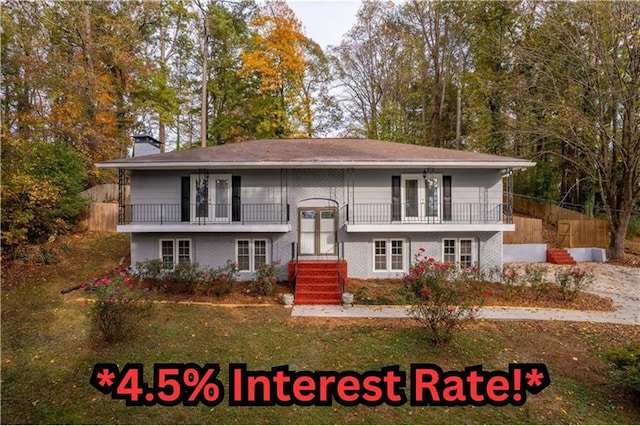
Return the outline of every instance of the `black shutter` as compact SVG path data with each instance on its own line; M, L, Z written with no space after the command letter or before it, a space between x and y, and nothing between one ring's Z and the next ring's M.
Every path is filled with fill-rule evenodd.
M232 176L232 221L241 221L241 176Z
M392 208L391 212L393 221L401 221L401 176L392 176Z
M443 220L448 221L452 220L452 176L443 176Z
M181 222L190 222L190 177L188 176L184 177L184 175L181 179Z

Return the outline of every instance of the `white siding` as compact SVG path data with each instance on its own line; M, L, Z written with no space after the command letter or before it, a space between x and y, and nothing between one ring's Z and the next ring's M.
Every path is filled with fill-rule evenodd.
M131 187L130 199L132 204L180 204L181 188L181 176L187 176L189 175L179 171L133 171L130 179Z
M502 183L500 170L448 170L442 174L452 176L452 203L480 203L484 202L493 203L502 203ZM489 198L485 200L484 195L486 189Z

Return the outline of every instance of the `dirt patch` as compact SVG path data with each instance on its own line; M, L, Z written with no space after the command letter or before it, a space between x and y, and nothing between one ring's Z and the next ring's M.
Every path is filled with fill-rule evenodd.
M530 288L523 288L516 292L508 293L504 286L499 283L481 282L474 289L481 294L486 290L490 295L486 298L485 306L535 307L542 308L556 308L582 310L607 311L615 311L612 299L588 293L579 293L575 300L569 301L563 299L560 292L555 284L548 282L544 292L537 299ZM363 304L406 304L402 296L402 281L397 279L393 280L372 279L368 280L349 278L346 288L355 295L356 303Z

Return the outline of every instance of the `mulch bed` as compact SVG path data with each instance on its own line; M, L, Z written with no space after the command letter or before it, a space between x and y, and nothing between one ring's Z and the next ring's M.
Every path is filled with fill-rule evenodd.
M508 295L503 285L496 283L483 282L478 287L479 292L489 291L490 295L485 299L485 306L535 307L540 308L554 308L601 311L614 311L612 300L588 293L579 293L575 300L571 301L562 300L561 296L554 284L548 282L546 291L536 300L530 289L526 288ZM276 305L281 303L282 295L291 291L287 282L278 282L273 296L261 296L250 293L248 289L249 284L245 282L239 282L232 293L217 297L179 292L165 291L157 295L159 299L176 302L196 302L237 305L266 304ZM405 304L401 297L402 280L396 279L361 279L349 278L347 283L346 290L356 295L355 305L382 305Z

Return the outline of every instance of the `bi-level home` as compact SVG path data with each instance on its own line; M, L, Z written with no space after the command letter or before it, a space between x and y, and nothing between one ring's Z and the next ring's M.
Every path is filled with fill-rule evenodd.
M502 232L513 230L511 200L513 171L535 165L522 159L367 139L265 139L157 154L158 142L149 137L135 137L134 157L100 163L99 167L119 169L120 186L130 183L130 202L121 201L118 231L131 233L131 264L148 259L161 259L166 270L181 262L196 262L201 265L220 266L233 259L238 265L241 279L251 279L260 265L279 261L282 277L288 277L295 287L295 303L331 303L339 301L346 277L371 278L400 277L407 272L416 253L421 252L438 260L468 266L474 264L485 268L502 266Z

